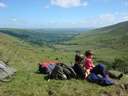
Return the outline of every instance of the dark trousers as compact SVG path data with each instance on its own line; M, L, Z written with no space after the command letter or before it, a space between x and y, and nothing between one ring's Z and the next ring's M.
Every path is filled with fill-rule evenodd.
M95 73L97 76L98 74L105 78L109 76L110 77L116 79L118 79L118 76L114 74L113 73L106 70L104 65L103 64L99 64L95 66L91 72L91 73Z
M99 64L95 66L91 72L91 73L95 73L96 75L100 74L101 76L106 77L107 76L105 68L103 64Z

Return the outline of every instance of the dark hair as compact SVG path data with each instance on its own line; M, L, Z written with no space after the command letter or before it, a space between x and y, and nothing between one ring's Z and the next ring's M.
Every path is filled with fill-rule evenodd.
M85 56L88 56L93 55L92 50L89 50L85 51Z
M80 50L77 50L74 52L79 53L80 53Z

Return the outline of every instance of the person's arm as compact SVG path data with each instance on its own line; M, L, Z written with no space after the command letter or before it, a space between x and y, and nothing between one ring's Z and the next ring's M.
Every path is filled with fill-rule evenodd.
M95 66L92 62L92 67L96 67Z
M85 80L87 78L90 73L90 70L88 68L85 72Z

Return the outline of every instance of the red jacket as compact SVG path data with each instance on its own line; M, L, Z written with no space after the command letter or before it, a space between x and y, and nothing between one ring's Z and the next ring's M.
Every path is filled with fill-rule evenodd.
M87 71L88 70L92 70L94 66L92 58L86 57L84 60L84 65Z

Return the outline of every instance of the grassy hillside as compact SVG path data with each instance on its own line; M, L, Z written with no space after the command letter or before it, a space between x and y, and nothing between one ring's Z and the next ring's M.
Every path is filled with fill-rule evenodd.
M72 43L77 44L88 46L94 46L96 48L104 48L108 47L106 48L121 49L126 49L126 48L128 45L127 40L128 42L127 36L128 38L128 30L127 25L128 27L128 22L125 22L111 26L107 27L94 30L87 32L89 33L84 33L80 35L71 41Z
M61 29L14 29L8 28L10 29L6 28L2 28L1 27L0 32L3 33L19 38L22 40L26 41L30 43L40 45L40 46L45 45L49 46L49 45L58 43L69 40L78 34L80 33L72 29L70 29L67 33L68 28L67 30Z
M63 49L69 51L77 50L78 49L82 50L82 52L83 52L88 49L93 49L96 54L99 58L110 60L115 58L118 57L124 57L128 58L128 29L127 25L128 27L128 20L127 22L123 22L118 24L106 27L93 30L91 30L85 33L82 33L74 38L68 42L66 42L62 45L56 45L55 47L59 49Z
M0 82L0 96L79 96L100 96L107 94L111 94L112 96L116 96L118 91L120 92L119 85L112 86L108 87L102 87L98 85L90 83L84 80L67 80L63 81L59 80L52 80L48 82L49 81L45 80L44 75L36 74L35 72L37 69L37 63L43 59L43 58L48 57L53 60L55 57L60 56L58 57L62 56L64 60L64 62L70 62L67 60L71 60L71 55L68 53L56 52L51 49L41 48L35 46L33 47L30 45L26 43L24 43L18 39L11 36L5 35L7 34L0 33L0 55L2 60L6 60L9 59L9 65L12 66L17 69L17 72L15 78L11 82L5 83ZM119 84L126 83L126 82L128 79L125 75L120 82L119 80L118 82ZM127 96L125 93L123 90L124 94L123 96Z
M128 42L127 44L128 40L128 21L126 22L125 22L114 25L102 28L90 31L90 33L89 31L87 35L87 33L83 33L71 41L71 43L83 45L88 46L94 46L96 48L104 48L108 47L106 48L121 49L126 49L128 46Z
M93 32L87 33L82 33L77 37L73 39L69 42L66 42L65 45L57 45L55 47L57 46L57 49L53 49L46 46L44 46L40 47L34 44L31 44L16 36L15 36L8 34L3 33L5 32L0 32L0 59L5 60L9 60L9 65L12 66L17 69L17 72L15 77L13 81L6 83L4 83L0 82L0 96L79 96L127 96L127 92L126 94L124 89L120 89L120 84L121 84L126 83L127 83L128 78L126 75L119 81L116 82L120 83L117 85L112 86L108 87L102 87L98 85L90 83L84 80L73 80L75 79L62 81L60 80L53 80L49 81L45 80L44 75L36 74L35 71L37 70L37 66L39 62L46 58L52 59L52 60L58 57L59 57L61 61L67 64L70 64L70 62L73 62L74 57L74 50L79 49L84 50L89 48L94 49L95 54L96 52L96 57L101 60L107 59L107 61L109 61L114 58L118 56L120 57L124 56L128 56L127 50L128 49L124 47L128 45L127 44L124 46L120 46L122 48L115 48L112 47L115 41L113 41L109 47L105 47L97 45L98 44L108 44L109 42L103 40L103 42L100 42L100 37L104 36L104 34L106 34L105 36L107 36L109 32L111 31L102 33L102 31L99 31L104 29L105 28L101 29L93 30ZM126 36L128 35L124 35L119 32L120 36ZM110 35L109 38L110 39L115 36ZM123 95L118 95L122 93L123 91ZM119 44L124 40L118 39L122 41ZM128 33L125 30L126 34ZM89 43L92 42L94 43ZM118 44L116 45L119 46Z
M44 76L34 73L37 71L37 67L38 63L42 61L43 59L48 58L52 60L53 60L57 57L64 57L60 60L63 62L63 60L68 63L70 59L69 60L70 53L67 57L67 54L63 52L61 52L62 54L60 55L60 52L57 52L47 47L40 47L32 46L27 43L23 42L16 38L2 33L0 33L0 60L5 60L3 61L9 60L9 65L12 66L17 69L17 71L15 79L13 81L6 83L4 83L0 82L0 96L40 96L40 95L44 96L48 96L50 90L53 89L52 92L55 92L66 83L62 81L55 81L47 82L44 78ZM71 82L70 80L69 84ZM62 93L57 93L60 94ZM67 87L66 85L65 87ZM54 89L52 88L56 88Z

